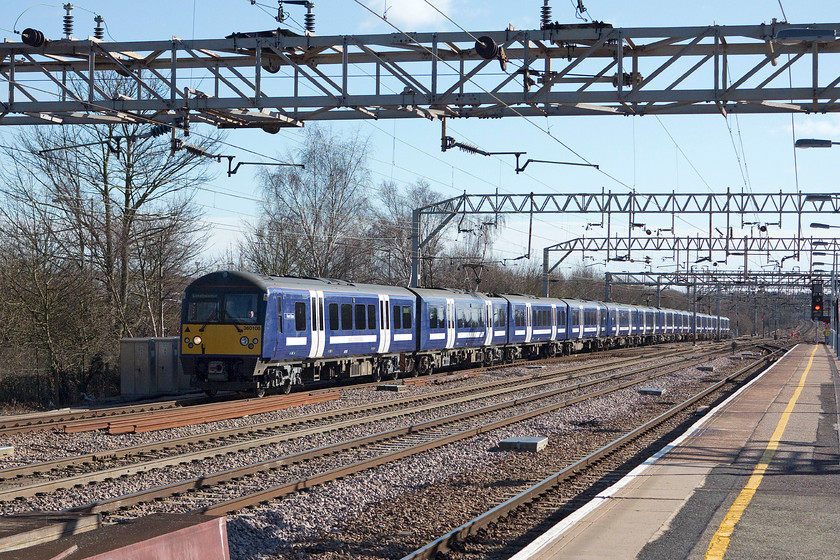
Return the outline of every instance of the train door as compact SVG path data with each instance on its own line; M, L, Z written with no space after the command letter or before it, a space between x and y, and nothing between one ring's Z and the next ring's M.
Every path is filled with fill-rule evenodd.
M550 313L551 333L551 340L557 340L557 308L556 304L552 304Z
M390 300L389 295L379 294L379 342L377 350L379 354L387 353L390 348L391 337L390 306Z
M456 316L454 299L450 298L446 298L446 348L454 348L456 337Z
M526 313L525 317L526 325L526 335L525 342L530 342L532 337L533 326L532 315L532 303L526 303Z
M491 300L485 300L485 345L491 345L493 337L493 309Z
M323 356L326 338L325 334L324 317L324 293L320 290L309 290L310 300L311 334L311 342L309 354L309 358L315 358Z

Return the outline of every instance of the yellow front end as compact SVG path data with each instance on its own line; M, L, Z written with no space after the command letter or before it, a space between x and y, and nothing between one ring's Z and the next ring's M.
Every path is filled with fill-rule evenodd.
M181 347L182 356L200 355L223 356L260 356L262 343L262 328L258 325L247 325L217 324L204 325L203 330L201 324L184 324L182 328Z

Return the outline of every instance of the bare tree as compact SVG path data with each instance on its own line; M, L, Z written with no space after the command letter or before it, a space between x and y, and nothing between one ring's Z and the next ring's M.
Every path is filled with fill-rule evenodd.
M186 151L171 152L169 140L156 138L142 138L143 128L136 125L53 128L28 132L21 137L20 150L11 152L10 156L17 164L11 173L7 173L8 193L19 198L26 198L29 194L20 192L15 186L24 183L26 178L33 178L35 184L54 208L53 219L77 233L75 237L67 239L67 251L89 260L98 271L98 276L107 290L114 313L115 326L123 336L132 334L128 303L132 269L130 261L136 230L144 228L142 222L156 217L145 214L147 208L198 182L206 181L205 160ZM65 149L58 148L90 143L94 145Z
M179 303L185 280L200 265L201 253L206 242L207 227L200 222L198 213L190 198L180 197L168 201L162 211L151 215L150 219L139 221L136 229L131 262L135 288L134 298L138 301L129 301L130 308L144 311L135 315L133 330L156 336L165 336L179 331Z
M92 356L100 352L109 334L108 323L100 319L105 310L94 289L90 271L79 258L64 251L69 239L74 236L73 230L57 230L44 216L40 208L19 200L8 200L0 209L0 287L4 294L4 334L8 344L18 356L18 364L28 359L29 370L42 368L53 381L51 398L60 403L75 385L86 380L78 375Z
M369 173L366 167L368 142L357 135L342 139L327 128L314 126L307 129L305 143L287 158L304 165L304 169L292 167L280 167L264 171L262 175L263 200L262 217L258 225L247 236L241 250L249 268L266 273L351 278L366 276L363 256L371 251L364 238L364 225L369 212L366 191L369 186Z
M14 297L14 305L5 306L4 315L17 305L26 306L41 300L43 309L36 321L52 367L73 370L79 380L90 361L114 360L120 337L160 335L175 328L177 321L177 295L192 272L203 242L198 212L185 193L208 178L207 159L196 155L196 150L182 150L184 141L158 136L149 124L130 124L31 128L24 131L6 152L8 164L3 167L0 191L5 207L3 226L6 240L27 239L38 233L40 243L12 241L19 252L7 251L7 271L2 278L4 291ZM191 135L189 143L207 153L218 142L218 134ZM38 270L40 246L48 247L55 263L63 263L61 270ZM132 85L120 76L100 84L114 92L130 94ZM85 350L75 361L61 358L64 339ZM72 288L65 297L61 287L66 279ZM62 337L46 336L60 328ZM24 322L19 322L21 337L26 333ZM27 292L48 281L37 293ZM84 345L77 344L80 336L88 342Z
M368 235L374 241L376 249L374 256L375 272L375 281L393 285L408 285L411 272L411 255L412 247L411 234L412 214L414 210L441 200L442 196L430 188L429 183L421 179L403 189L393 181L384 182L379 190ZM431 278L439 265L437 259L444 245L444 236L435 236L424 247L423 274L425 278ZM440 222L442 217L424 219L421 225L421 235L424 239Z

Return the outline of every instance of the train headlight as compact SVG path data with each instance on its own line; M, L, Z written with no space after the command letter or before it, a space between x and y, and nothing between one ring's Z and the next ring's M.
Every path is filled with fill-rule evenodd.
M247 346L249 343L249 338L246 336L242 336L239 341L242 346Z
M195 345L200 345L202 341L202 339L200 336L196 335L193 339L194 346Z

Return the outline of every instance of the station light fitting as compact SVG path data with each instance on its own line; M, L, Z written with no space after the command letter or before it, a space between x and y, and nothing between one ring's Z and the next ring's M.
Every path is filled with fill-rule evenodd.
M822 139L797 139L794 144L795 148L830 148L832 145L839 144L830 140Z
M834 29L804 28L787 28L777 32L775 38L775 42L782 45L791 46L807 43L822 43L833 42L837 40L837 35Z

